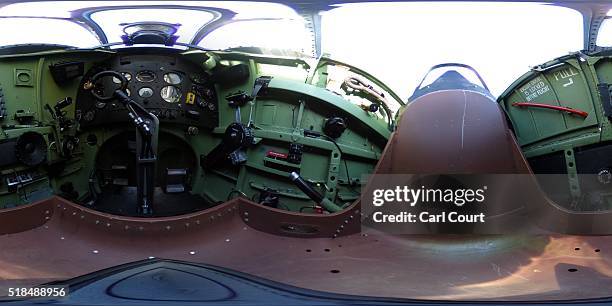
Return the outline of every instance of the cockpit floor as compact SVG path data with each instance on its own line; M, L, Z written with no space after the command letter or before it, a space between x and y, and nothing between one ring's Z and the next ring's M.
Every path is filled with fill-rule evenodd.
M154 217L161 217L185 214L212 207L202 197L187 192L172 194L166 193L158 186L155 190L155 196ZM100 211L112 214L124 216L138 216L138 207L136 203L136 187L123 187L113 190L109 190L101 194L95 203L93 208Z
M0 251L0 287L38 284L75 277L109 267L154 257L215 265L303 288L353 295L443 300L559 300L604 297L612 286L612 236L578 236L556 235L467 237L463 236L399 236L382 233L364 227L361 233L335 238L294 238L269 234L254 229L241 217L246 209L253 210L256 204L242 199L235 199L208 210L180 217L156 218L155 222L134 218L113 216L89 210L59 198L53 198L48 201L0 213Z

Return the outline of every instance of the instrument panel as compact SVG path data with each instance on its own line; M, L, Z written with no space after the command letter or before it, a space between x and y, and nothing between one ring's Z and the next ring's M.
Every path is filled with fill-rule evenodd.
M157 116L160 122L182 124L210 129L218 127L218 103L214 85L209 75L195 64L177 56L172 55L129 54L116 56L95 66L84 77L77 96L76 111L81 127L90 127L130 121L126 108L120 103L116 101L98 101L90 91L94 90L102 96L110 96L114 90L120 87L121 80L114 77L108 77L100 80L95 84L88 84L92 76L101 71L112 70L120 73L128 80L127 95L150 112Z

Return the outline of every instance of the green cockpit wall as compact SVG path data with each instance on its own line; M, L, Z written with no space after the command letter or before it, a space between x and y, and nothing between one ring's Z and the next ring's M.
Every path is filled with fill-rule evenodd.
M110 48L108 39L90 16L104 7L75 10L68 19L93 32L103 46L93 49L78 49L54 46L27 46L0 48L0 208L22 205L56 195L112 213L134 215L130 205L113 205L123 199L134 199L133 193L120 191L137 185L135 156L138 151L133 124L124 105L115 101L100 102L93 94L118 87L114 79L91 82L98 72L113 71L128 79L125 94L159 119L156 169L153 182L160 198L171 206L157 215L171 215L209 207L236 197L245 197L263 204L292 211L313 212L341 209L359 198L363 175L372 172L393 130L404 103L390 88L368 73L350 65L322 56L320 13L346 1L304 1L299 3L283 2L304 18L312 40L313 52L310 58L259 55L235 51L209 51L195 45L215 29L233 22L231 11L217 8L197 7L214 15L183 48L140 47ZM514 83L499 99L511 122L520 145L533 166L542 163L536 159L561 152L562 158L553 156L553 162L561 165L560 171L569 175L576 174L574 155L589 156L583 151L611 140L608 114L601 102L610 83L609 76L610 49L596 45L597 35L610 7L608 1L542 1L572 8L582 13L584 24L584 50L538 67ZM556 105L582 111L589 116L529 112L514 103L556 101ZM316 201L290 178L296 172L324 200ZM569 198L580 197L580 182L570 178ZM224 146L238 134L242 135L239 145L227 153ZM574 91L566 92L561 81L568 81L571 76ZM235 122L240 124L240 129L230 130ZM178 8L174 4L155 8ZM0 1L1 7L14 1Z
M498 101L508 116L519 144L533 171L537 174L559 176L561 185L542 186L554 200L569 209L584 211L596 211L612 209L612 194L609 186L612 176L612 110L612 55L601 52L591 55L581 52L576 52L556 59L535 67L516 81L499 97Z
M5 55L0 57L1 120L0 207L5 208L34 202L55 194L112 213L134 215L128 206L111 206L121 189L135 187L134 166L134 126L125 108L114 101L102 103L94 98L89 87L93 74L107 69L129 75L128 95L160 119L155 184L162 199L177 206L176 201L197 202L177 209L162 209L158 215L171 215L209 207L236 197L244 197L282 209L305 212L321 211L319 207L289 179L290 172L297 172L317 192L341 208L359 198L362 175L372 172L392 131L394 112L387 116L383 107L371 108L382 103L378 98L346 86L348 78L354 78L383 94L389 109L398 109L402 102L381 82L355 67L324 58L312 63L298 58L274 57L234 52L183 51L165 48L126 48L114 50L58 50L24 54ZM227 127L237 122L249 127L252 140L229 158L211 165L206 162L213 150L223 142ZM239 93L254 98L237 107L230 100ZM117 84L109 78L100 84L92 84L97 90L106 91ZM267 80L265 88L254 94L254 87L263 79ZM133 202L134 196L129 194L123 197ZM181 195L172 200L175 193Z

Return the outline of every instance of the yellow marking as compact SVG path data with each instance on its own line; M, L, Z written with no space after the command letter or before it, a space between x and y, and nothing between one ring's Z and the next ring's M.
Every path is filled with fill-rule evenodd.
M188 94L187 94L185 103L188 104L193 104L195 103L195 99L196 97L194 93L192 92L188 92Z

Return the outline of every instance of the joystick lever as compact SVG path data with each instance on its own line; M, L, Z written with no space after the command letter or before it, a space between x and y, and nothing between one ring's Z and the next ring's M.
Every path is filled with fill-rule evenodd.
M91 83L94 84L103 77L113 77L120 80L120 87L113 91L112 96L101 96L95 89L95 85L91 89L91 93L99 100L104 102L116 100L125 106L131 119L136 127L136 154L137 176L137 201L140 214L145 215L149 215L153 214L152 206L154 201L155 175L156 171L157 151L159 126L159 122L158 118L128 96L126 92L128 81L123 75L115 71L104 71L97 74L92 77Z

